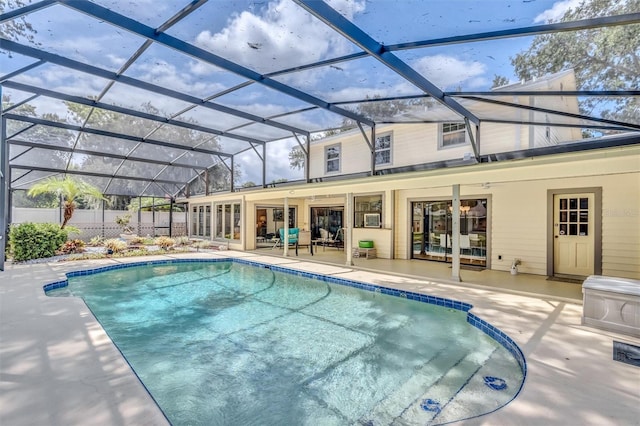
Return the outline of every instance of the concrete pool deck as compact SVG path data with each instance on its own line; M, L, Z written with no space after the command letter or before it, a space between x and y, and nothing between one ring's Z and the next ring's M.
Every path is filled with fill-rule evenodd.
M579 300L562 295L507 292L504 288L487 286L467 278L463 284L440 278L433 279L407 274L314 262L307 258L269 256L258 252L222 252L24 265L9 265L0 275L0 425L167 425L168 421L83 302L76 298L49 298L43 293L42 285L65 279L66 272L116 264L172 258L200 258L239 257L316 273L331 275L463 301L474 305L472 312L505 332L521 347L527 361L528 374L522 391L516 399L496 412L459 423L469 425L640 425L640 368L613 360L613 340L640 346L640 339L581 325L582 306ZM519 276L520 284L525 285L528 276Z

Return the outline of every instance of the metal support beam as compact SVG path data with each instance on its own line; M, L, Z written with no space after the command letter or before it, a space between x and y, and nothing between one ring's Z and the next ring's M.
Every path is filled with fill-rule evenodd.
M97 156L107 158L119 159L145 163L163 165L182 168L201 170L206 170L208 167L176 163L160 160L156 160L148 158L136 157L97 151L81 149L75 149L71 147L59 146L26 141L9 139L8 142L10 145L21 146L38 149L53 151L77 153L92 156ZM17 156L12 158L13 161Z
M114 176L111 174L105 173L91 172L79 170L69 170L53 168L29 166L13 165L9 168L17 170L26 170L47 172L76 175L86 176L101 177L113 179L131 180L133 181L156 182L168 184L175 184L175 181L146 178L135 176Z
M44 0L39 2L10 11L1 15L0 20L0 25L8 21L20 18L30 13L36 12L38 11L56 4L59 1L53 0Z
M132 19L89 1L83 0L61 0L60 3L84 13L99 19L165 46L254 81L287 95L351 119L372 125L372 121L360 115L338 107L302 91L260 74L252 70L183 41L164 32L158 33L152 28Z
M234 162L235 156L231 156L230 175L230 192L234 192L235 190L235 173Z
M134 110L119 106L96 101L83 97L68 95L55 91L17 82L8 81L2 84L8 88L33 93L55 99L72 102L78 104L109 111L141 118L148 120L183 128L194 130L218 136L222 136L251 143L261 144L265 143L264 141L228 132L221 130L161 116ZM5 112L9 112L8 108Z
M112 132L99 129L85 128L79 126L56 122L33 117L11 114L5 114L5 117L17 121L22 121L40 125L71 130L92 134L138 142L143 142L148 144L177 149L183 151L191 151L226 157L230 157L233 155L217 151L161 141L146 139L139 137Z
M304 155L305 159L304 169L305 175L305 182L310 183L310 166L309 168L310 162L310 134L307 132L306 137L305 145L301 142L297 134L293 134L294 137L298 145L301 149Z
M480 158L479 146L477 145L472 126L471 122L465 118L465 123L467 132L469 136L470 141L476 161L479 162ZM480 129L480 125L475 125L475 130L477 135L479 135Z
M90 65L28 46L0 37L0 41L4 49L34 58L46 60L47 62L52 63L84 73L138 88L196 105L211 109L259 123L275 127L292 132L304 133L305 130L274 121L252 114L211 102L186 94L169 89L165 87L152 84Z
M7 242L9 225L8 221L9 213L9 204L8 200L10 192L9 159L9 147L6 138L6 119L2 117L0 127L0 271L4 271L5 255L5 251ZM2 86L0 86L0 100L2 97ZM0 104L0 117L2 112L2 107Z
M264 144L262 148L263 153L262 154L262 187L266 189L266 144Z
M448 108L477 125L479 124L479 119L455 100L444 96L444 92L392 53L383 45L376 41L354 24L324 2L309 0L293 0L314 16L357 45L370 55L420 89Z
M621 15L601 17L568 22L560 22L541 25L517 28L472 34L454 36L423 41L419 41L396 44L388 46L388 50L392 51L419 48L439 46L473 42L528 36L532 36L543 34L556 33L622 25L628 25L640 23L640 13L632 13Z
M465 96L465 98L481 102L508 107L556 115L594 122L603 123L628 128L626 129L640 130L640 124L636 124L628 123L596 117L549 109L540 107L525 105L493 99L489 99L473 96Z

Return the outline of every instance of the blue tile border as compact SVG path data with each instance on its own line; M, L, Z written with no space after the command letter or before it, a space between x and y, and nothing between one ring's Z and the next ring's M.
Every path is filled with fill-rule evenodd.
M73 271L66 273L67 280L58 281L44 285L42 289L46 292L68 286L68 278L91 275L107 271L142 266L162 265L178 263L209 263L232 262L254 266L303 277L315 279L326 282L384 294L435 305L462 311L467 313L467 322L482 331L509 351L519 364L523 377L520 388L514 397L518 395L521 390L527 375L527 365L526 360L520 348L509 336L499 329L470 312L473 305L464 302L402 290L395 289L363 282L326 275L296 270L277 265L273 265L241 258L220 258L216 259L169 259L126 263L111 265L85 270Z

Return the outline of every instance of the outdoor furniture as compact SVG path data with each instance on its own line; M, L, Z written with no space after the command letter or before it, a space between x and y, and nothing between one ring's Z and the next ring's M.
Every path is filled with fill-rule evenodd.
M590 275L582 284L583 300L583 307L582 324L619 333L640 337L640 280L607 276Z
M311 232L309 231L299 231L298 236L298 238L296 242L295 247L296 257L298 254L298 247L303 246L308 246L309 248L310 253L313 257L313 246L311 238Z
M352 254L353 257L356 258L375 259L377 256L376 249L374 248L364 248L358 247L353 249Z
M288 244L291 245L296 245L298 241L299 229L300 228L289 228L288 233ZM277 246L279 246L285 242L284 228L279 228L278 232L279 236L278 241L274 244L273 249Z
M343 235L343 229L339 228L334 236L325 229L321 228L319 230L323 247L330 246L334 247L339 248L343 247L343 242L340 236Z
M360 240L357 247L352 249L352 257L357 258L363 257L367 259L373 259L377 257L376 249L374 247L374 242L371 240Z

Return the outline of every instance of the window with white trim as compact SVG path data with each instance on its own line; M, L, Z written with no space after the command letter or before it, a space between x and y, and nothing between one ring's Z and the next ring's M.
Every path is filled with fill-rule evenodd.
M240 234L241 206L239 202L228 202L226 203L216 203L214 208L215 214L215 238L222 238L230 240L240 240Z
M391 164L392 160L391 154L392 150L392 133L388 133L376 136L375 145L375 165L386 165Z
M325 147L325 169L326 173L340 172L341 144L336 144Z
M440 131L441 136L440 141L439 148L446 148L448 147L462 145L466 143L466 127L464 123L442 123Z

